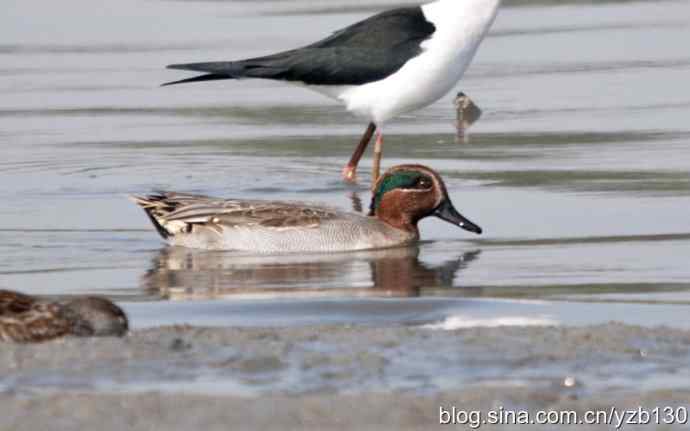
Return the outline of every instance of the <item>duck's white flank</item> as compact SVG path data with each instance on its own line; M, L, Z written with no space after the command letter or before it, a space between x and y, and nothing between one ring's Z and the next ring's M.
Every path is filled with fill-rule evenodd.
M379 125L398 115L425 107L447 94L457 83L467 68L496 17L501 0L440 0L421 6L425 18L435 26L436 30L431 38L422 44L423 52L409 61L397 72L382 80L358 86L344 86L332 87L320 86L313 89L340 100L345 104L348 110Z

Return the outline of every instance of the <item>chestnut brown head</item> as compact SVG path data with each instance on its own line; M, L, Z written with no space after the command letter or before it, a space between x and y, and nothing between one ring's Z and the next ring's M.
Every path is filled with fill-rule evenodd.
M435 216L464 229L479 234L483 232L481 228L460 214L454 207L447 193L446 187L439 174L427 167L420 165L398 165L385 172L378 180L372 198L369 215L374 216L397 228L406 229L415 229L419 220L429 216Z

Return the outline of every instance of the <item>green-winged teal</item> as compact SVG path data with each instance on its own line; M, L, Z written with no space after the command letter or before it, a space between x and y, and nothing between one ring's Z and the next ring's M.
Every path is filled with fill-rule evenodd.
M162 237L172 245L214 250L239 250L266 253L295 252L326 252L349 251L382 248L408 244L419 240L418 220L433 215L477 234L482 233L481 228L464 217L453 207L441 176L431 169L420 165L401 165L389 169L376 183L368 216L317 206L295 203L272 201L221 199L204 196L171 192L162 192L142 197L134 196L133 200L143 208Z

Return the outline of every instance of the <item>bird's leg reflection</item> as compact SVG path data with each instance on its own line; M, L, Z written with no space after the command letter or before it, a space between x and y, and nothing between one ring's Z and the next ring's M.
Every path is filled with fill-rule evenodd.
M358 213L362 213L363 211L363 205L362 200L358 192L354 191L347 196L350 198L353 211L357 212Z

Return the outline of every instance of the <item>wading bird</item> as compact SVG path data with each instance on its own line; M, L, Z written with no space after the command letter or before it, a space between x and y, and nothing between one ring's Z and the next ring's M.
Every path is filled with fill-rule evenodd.
M242 60L168 65L168 68L205 72L204 75L167 83L163 85L215 80L256 78L283 81L303 85L342 102L349 111L369 121L367 128L355 150L342 172L344 179L354 181L357 166L372 137L376 132L374 177L372 184L376 180L383 139L381 128L385 122L399 115L428 106L448 93L462 77L496 16L501 0L438 0L418 7L405 7L386 11L337 31L325 39L304 47L260 57Z

